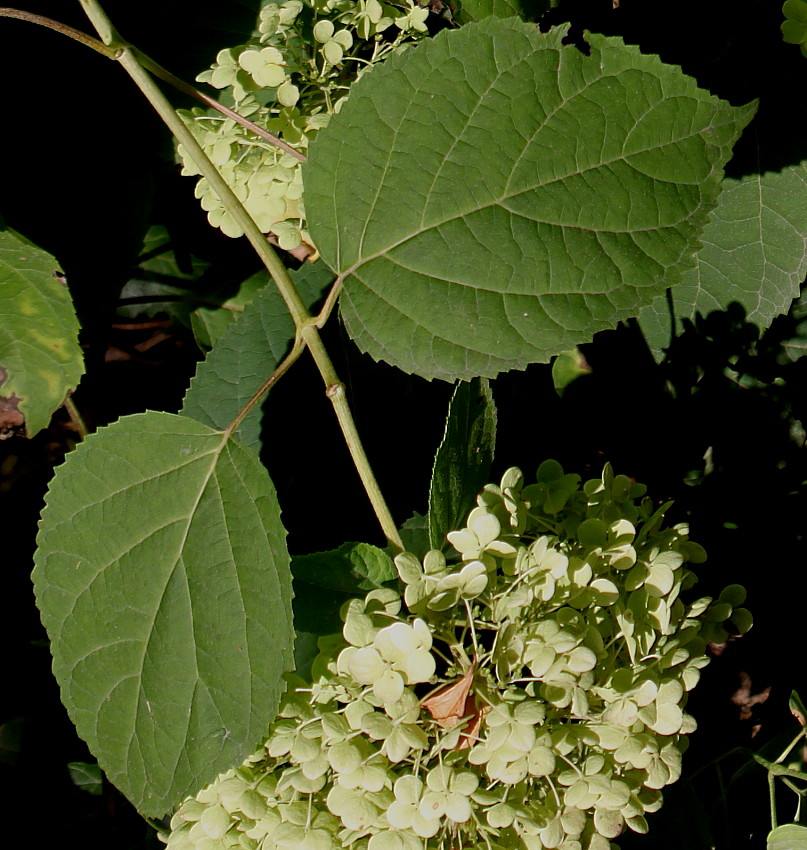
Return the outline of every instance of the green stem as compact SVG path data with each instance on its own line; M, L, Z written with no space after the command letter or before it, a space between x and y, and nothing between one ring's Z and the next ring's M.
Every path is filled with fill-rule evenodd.
M772 762L755 753L752 755L754 760L765 767L771 777L781 776L785 776L796 779L807 780L807 772L800 771L795 769L788 768L776 762Z
M323 306L316 318L316 326L321 329L324 326L336 304L340 293L343 287L342 277L338 277L332 286L327 296Z
M236 112L210 97L171 73L135 47L130 46L140 64L160 79L170 84L183 93L214 109L257 135L302 162L307 162L307 157L285 142L258 125L240 115Z
M775 781L773 773L768 774L769 795L771 822L771 830L775 830L778 824L777 822L776 803L775 788L774 783Z
M73 424L82 440L86 438L89 432L85 422L81 414L72 399L70 393L65 397L64 406Z
M799 742L805 735L805 729L800 729L798 733L788 746L775 761L776 764L781 764Z
M0 17L5 17L17 19L36 24L55 31L77 41L111 59L115 58L116 51L100 41L74 28L49 18L40 15L11 8L2 7L0 11Z
M350 453L383 531L392 548L401 551L405 548L376 480L361 442L340 380L320 338L315 319L311 317L286 268L257 225L204 152L196 139L146 70L140 63L134 49L121 40L97 0L78 0L107 46L117 46L117 59L175 136L218 196L228 212L241 228L271 275L291 315L300 337L311 353L323 379L328 397L332 403Z
M307 162L306 156L263 128L185 82L133 46L126 44L134 52L141 64L159 78L191 97L214 109L300 161ZM108 45L72 27L43 16L11 8L0 8L0 17L15 18L40 25L65 35L89 47L110 59L116 59L123 44L117 36ZM109 23L109 32L114 32Z
M113 26L110 19L97 1L98 0L79 0L80 5L85 12L96 30L102 41L109 46L117 46L123 41Z
M793 781L786 777L782 777L783 783L791 790L798 795L800 799L805 796L807 796L807 789L799 788ZM798 820L798 815L795 819Z

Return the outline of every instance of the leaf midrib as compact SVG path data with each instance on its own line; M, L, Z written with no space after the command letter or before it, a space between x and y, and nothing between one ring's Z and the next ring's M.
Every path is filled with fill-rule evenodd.
M540 182L516 192L503 195L488 202L446 217L426 227L417 228L403 237L374 253L361 258L339 274L339 279L343 280L352 274L361 266L380 257L429 231L438 229L456 220L463 220L472 214L494 207L500 207L511 215L515 215L536 223L569 230L579 230L592 233L623 234L650 232L677 226L692 217L692 213L685 218L662 225L616 229L612 227L595 227L561 223L537 219L513 211L504 206L504 202L524 194L545 188L573 177L577 177L621 162L637 171L626 158L652 151L664 150L663 146L658 145L622 155L581 170L570 172L546 182ZM679 137L675 143L691 138L698 137L700 133L694 132L686 136ZM654 178L654 182L680 185L677 181ZM696 188L703 186L703 182L690 184ZM702 200L697 209L703 208Z

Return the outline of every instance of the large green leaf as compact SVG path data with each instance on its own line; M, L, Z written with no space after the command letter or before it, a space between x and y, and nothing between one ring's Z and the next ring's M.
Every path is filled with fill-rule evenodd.
M725 179L723 190L701 238L703 246L697 256L697 265L684 273L681 284L672 291L675 317L680 319L724 309L732 302L739 302L745 309L748 320L765 330L776 316L785 313L798 295L807 270L807 164L797 164L776 172L749 175L740 179ZM640 321L651 348L658 351L669 343L671 323L669 306L665 297L661 296L640 312Z
M467 379L543 361L628 317L678 279L683 268L691 264L698 236L717 197L723 164L755 107L734 108L698 88L694 80L617 39L590 35L590 57L562 43L563 32L544 33L515 19L490 18L440 35L388 60L358 81L346 106L316 138L305 170L306 206L311 232L326 262L345 280L341 309L349 334L372 356L428 378Z
M458 382L450 403L444 436L435 457L430 486L428 520L430 545L441 550L446 543L446 536L450 531L464 527L467 516L475 504L476 497L489 480L489 473L495 450L497 416L495 404L487 380L475 379L470 382Z
M244 310L239 320L231 324L222 334L205 360L201 363L185 397L182 413L216 429L227 428L237 413L271 375L288 350L294 335L294 324L276 287L272 284L262 289ZM307 264L292 276L303 299L309 307L321 297L324 288L333 281L333 274L323 263ZM240 426L238 436L245 445L257 448L260 440L261 410L259 405L251 411Z
M1 230L0 235L0 290L4 307L0 312L0 404L0 429L21 424L15 414L17 408L24 417L27 435L31 437L48 425L52 414L64 401L67 392L76 386L83 372L83 354L78 342L79 325L68 290L54 275L60 267L54 258L11 230ZM3 425L8 414L13 416Z
M69 455L52 482L40 526L34 581L38 604L51 641L55 674L70 716L107 775L145 815L158 816L249 753L271 722L283 689L281 674L293 667L293 639L289 561L274 488L255 454L231 439L183 416L151 412L127 417L91 436Z

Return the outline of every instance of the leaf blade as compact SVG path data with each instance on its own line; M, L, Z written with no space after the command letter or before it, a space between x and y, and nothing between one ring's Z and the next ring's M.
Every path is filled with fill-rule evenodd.
M60 266L52 256L10 229L0 230L0 283L8 309L3 311L0 321L0 393L3 399L17 399L16 405L25 418L27 434L31 437L47 426L54 411L61 406L68 392L76 387L83 373L83 353L78 343L79 325L68 289L53 276Z
M37 601L53 647L54 671L70 716L109 777L145 815L158 816L250 752L272 718L282 692L281 674L293 666L290 574L283 530L272 484L256 456L247 449L196 422L172 414L148 413L127 417L96 433L70 455L51 485L40 525L34 580Z
M804 202L807 192L807 166L801 163L775 172L723 179L724 187L701 238L702 247L698 253L696 266L684 273L681 283L672 292L676 325L680 326L680 319L692 319L698 311L704 315L714 310L724 310L733 302L739 302L745 310L747 320L765 330L775 317L786 312L798 294L807 269L807 207ZM660 296L640 312L640 323L650 346L657 353L670 342L670 311L665 296Z
M397 578L397 573L390 557L382 550L370 544L359 542L346 542L335 550L294 556L291 567L296 591L295 598L300 602L295 607L295 624L298 630L318 635L328 635L341 630L342 625L339 615L340 606L352 598L363 596L368 590L380 587Z
M459 22L463 24L490 16L501 17L510 17L515 16L536 21L550 6L549 0L463 0L459 14Z
M312 235L326 262L345 280L340 310L349 333L363 351L426 378L471 379L544 360L631 315L679 278L681 269L691 263L698 235L717 196L721 169L754 107L735 109L698 89L692 79L617 40L592 35L590 58L562 45L562 32L543 34L516 19L488 19L436 37L384 63L358 81L347 104L314 142L305 170L306 204ZM641 102L642 110L634 117L630 103Z

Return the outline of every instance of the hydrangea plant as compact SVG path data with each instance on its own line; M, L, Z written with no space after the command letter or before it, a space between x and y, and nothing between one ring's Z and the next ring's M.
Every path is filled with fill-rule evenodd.
M279 715L259 750L179 807L166 838L169 850L259 849L454 850L461 847L604 850L625 830L647 831L646 814L662 806L662 789L679 778L682 754L696 721L685 711L687 697L708 661L706 645L751 627L742 587L733 584L717 598L681 598L697 581L688 564L700 564L706 555L683 524L664 527L666 505L656 508L640 485L606 467L601 477L585 482L547 460L527 486L519 469L508 469L499 485L486 486L463 527L447 535L454 552L429 551L422 560L409 552L397 555L398 588L380 587L342 606L343 633L321 639L309 682L292 676Z

